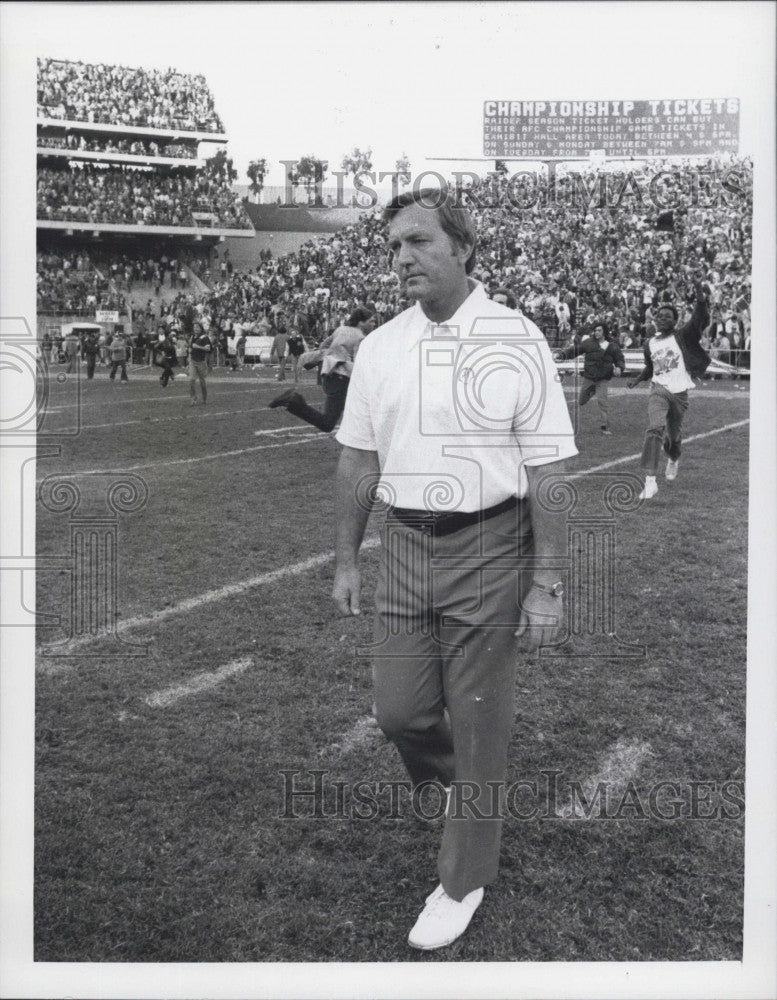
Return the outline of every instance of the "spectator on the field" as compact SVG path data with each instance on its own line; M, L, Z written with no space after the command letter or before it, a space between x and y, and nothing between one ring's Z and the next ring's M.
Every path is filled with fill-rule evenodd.
M175 349L179 364L183 367L187 366L188 362L189 349L187 340L179 330L173 327L170 331L170 336L174 338Z
M93 379L100 348L98 333L92 332L85 337L82 347L82 354L86 361L87 379Z
M584 334L578 345L559 351L556 355L557 360L570 360L582 354L584 359L582 382L577 405L582 408L590 399L595 398L600 414L601 421L600 429L603 434L610 436L608 390L609 382L613 376L620 376L625 369L625 361L620 346L614 341L609 340L607 328L603 322L594 321L591 332Z
M109 376L110 380L114 380L117 370L121 368L121 374L120 378L122 382L128 382L128 377L126 367L126 363L128 355L127 346L124 337L120 334L116 334L111 342L110 347L111 368Z
M65 336L64 351L67 364L66 374L71 374L76 370L80 351L80 342L78 337L72 330Z
M41 353L46 363L49 362L51 356L53 341L47 329L43 335L41 341Z
M322 343L321 380L325 395L325 404L323 412L309 406L302 395L294 390L287 390L276 397L269 404L270 408L284 407L295 416L327 433L332 430L343 413L354 361L361 342L376 326L375 319L368 309L359 306L348 318L347 324L340 327Z
M275 317L273 327L273 339L270 354L269 363L273 365L274 359L278 363L279 369L275 377L276 381L284 381L286 377L285 372L287 357L288 331L285 318L283 311L278 311Z
M173 367L177 362L172 335L168 333L162 327L157 330L158 334L153 347L153 364L163 369L160 378L160 383L164 389L174 377Z
M212 353L213 348L212 343L201 322L197 320L193 324L193 335L189 347L189 371L190 405L197 405L196 384L199 382L203 406L207 403L207 387L206 382L208 371L208 358Z

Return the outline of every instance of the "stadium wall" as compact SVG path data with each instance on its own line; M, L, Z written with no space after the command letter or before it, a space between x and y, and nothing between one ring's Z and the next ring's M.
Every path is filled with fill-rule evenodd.
M269 249L275 257L297 252L304 243L321 237L321 232L257 232L253 239L227 237L216 246L217 257L219 261L224 257L225 251L229 250L229 257L235 266L241 270L254 267L260 263L259 255L263 251Z
M363 209L348 207L317 208L301 206L259 205L246 200L242 203L256 232L281 232L334 233L349 225L356 223L366 211L374 211L374 209Z

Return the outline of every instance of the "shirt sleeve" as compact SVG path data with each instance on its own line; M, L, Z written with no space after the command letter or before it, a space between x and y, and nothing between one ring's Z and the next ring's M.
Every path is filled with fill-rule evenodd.
M574 439L574 433L558 371L552 357L550 349L543 335L537 330L535 357L537 365L532 377L532 384L513 425L515 435L521 447L523 463L528 466L537 466L560 461L578 453Z
M340 426L335 439L342 445L362 450L377 451L377 446L370 403L371 397L369 385L369 364L366 351L360 351L356 358L349 383L344 412Z

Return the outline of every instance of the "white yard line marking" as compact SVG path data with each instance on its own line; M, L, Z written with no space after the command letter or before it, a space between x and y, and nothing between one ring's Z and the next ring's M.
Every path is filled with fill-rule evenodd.
M568 479L575 479L593 473L617 466L628 462L637 460L641 457L641 453L634 453L581 471L569 474ZM746 419L715 429L682 439L684 445L692 442L700 440L731 430L741 427L750 423L749 419Z
M180 402L188 399L188 390L170 393L158 397L149 396L145 397L136 396L130 397L117 397L113 399L103 399L95 400L82 397L79 403L59 403L59 396L53 401L58 404L45 412L60 412L67 409L84 409L91 406L115 406L123 404L128 405L143 405L147 403L179 401ZM227 393L219 393L220 396L224 395L253 393L257 393L257 386L247 389L234 389ZM213 380L209 379L208 384Z
M258 430L254 431L254 436L258 437L270 435L276 435L284 433L305 431L310 432L310 425L306 424L301 425L297 424L272 429Z
M67 473L56 473L61 478L75 478L79 476L114 474L119 475L126 472L135 472L160 466L166 468L178 465L186 465L238 456L260 450L291 446L321 439L335 440L331 436L321 432L302 436L292 441L284 441L278 444L263 445L184 459L169 459L116 469L100 469L84 470ZM635 460L640 459L640 453L634 453L582 471L570 474L568 478L573 479ZM696 435L684 439L684 444L699 440L749 424L749 418ZM296 431L307 431L307 426L293 426L258 432L256 436L267 434L277 434Z
M166 708L183 698L214 688L228 678L243 672L253 665L253 659L249 657L233 661L212 672L204 672L193 675L185 682L151 694L144 699L146 705L152 708Z
M604 757L597 772L581 782L580 795L571 795L568 801L555 812L559 817L567 819L584 819L597 818L601 809L607 809L615 799L621 801L629 783L633 780L646 760L655 755L649 743L640 741L618 741ZM597 802L597 794L601 798Z
M120 622L120 630L122 634L137 629L152 626L171 617L197 609L205 605L230 597L238 596L256 587L275 583L286 578L302 574L332 561L334 557L333 551L318 554L298 563L264 573L240 582L217 588L148 614L126 619ZM69 655L74 649L99 642L104 636L85 635L68 643L66 650ZM369 550L377 547L381 540L376 536L366 539L362 546L362 550Z
M283 579L301 574L326 564L334 559L334 552L318 554L300 562L250 578L246 580L202 593L165 608L150 613L123 620L120 625L122 633L150 626L174 616L229 597L239 595L258 586L274 583ZM577 478L593 472L639 458L639 454L618 459L574 474L568 478ZM750 422L746 420L687 438L685 443L706 438L718 433L740 427ZM66 649L68 653L77 648L100 641L102 637L87 635L71 642ZM380 537L374 536L364 541L362 551L379 547ZM282 446L288 446L291 442L283 442Z
M195 419L202 420L208 418L257 413L267 407L260 405L249 409L198 413L196 419L189 414L174 416L136 419L111 423L92 425L85 425L61 428L52 428L49 433L59 434L72 433L79 431L108 428L115 428L139 424L154 424L161 423L168 424L176 420L183 421ZM306 427L294 426L254 432L255 436L270 434L276 434L291 430L298 431L306 429Z

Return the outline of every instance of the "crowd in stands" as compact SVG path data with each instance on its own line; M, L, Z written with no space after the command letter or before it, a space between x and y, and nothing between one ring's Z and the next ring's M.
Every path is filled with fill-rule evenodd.
M140 140L118 139L101 137L88 139L84 136L71 133L66 136L53 136L43 135L38 137L38 149L61 149L129 154L144 156L155 156L190 159L197 158L197 147L182 143L158 143L148 140Z
M37 218L49 220L179 226L195 226L192 213L208 213L217 217L217 225L228 228L250 228L250 223L238 198L223 180L202 172L188 176L178 173L161 175L155 171L116 166L106 167L85 163L66 170L40 167L37 173Z
M711 289L711 321L705 344L721 360L740 361L749 350L752 193L752 166L746 159L734 162L738 180L731 190L722 188L719 177L709 186L710 198L682 197L675 201L669 218L663 208L670 200L664 196L660 205L623 199L608 205L583 205L570 196L575 178L558 176L559 191L550 199L547 178L539 181L542 196L532 204L511 202L505 195L507 179L494 176L479 190L461 194L476 220L478 236L477 260L473 274L492 294L496 288L508 289L520 309L543 329L553 345L571 342L596 320L604 322L623 347L638 347L654 332L652 313L661 301L674 301L682 314L689 314L693 301L692 277L700 272ZM199 297L183 287L171 302L152 302L134 319L150 330L160 323L186 337L195 318L221 339L237 327L248 333L274 333L294 326L312 344L324 338L357 306L368 306L382 323L409 305L389 264L386 231L378 208L335 234L308 242L295 253L276 258L267 250L250 270L235 269L226 253L218 263L201 256L194 260L200 274L213 288ZM695 164L662 164L669 188L686 189ZM150 260L131 264L131 277L159 275L159 267ZM660 167L634 168L635 177L645 184ZM613 174L608 181L618 191L624 175Z
M38 60L38 116L88 122L223 133L223 125L214 108L213 97L203 76L187 74L170 69L164 71L68 61L46 58Z
M710 286L713 322L727 326L730 337L743 344L749 336L752 188L752 165L745 160L734 164L738 172L738 191L724 191L713 182L708 199L680 198L669 220L659 206L622 200L617 206L586 208L563 194L574 179L559 177L560 191L550 203L546 196L527 208L516 207L505 195L506 180L495 176L483 190L461 196L476 218L478 234L477 262L473 275L489 289L506 288L515 296L519 308L539 325L554 343L574 338L596 316L627 347L637 347L653 332L652 313L659 301L672 301L688 313L693 303L692 275L701 271ZM390 318L408 305L388 264L385 228L378 209L335 235L307 243L296 253L276 259L267 254L253 270L230 273L223 260L214 289L198 305L206 325L274 323L279 315L293 315L306 336L322 337L359 304L374 310L381 322ZM663 164L633 171L645 185L658 169L667 171L667 185L681 191L696 165ZM625 177L613 174L609 184L620 191ZM672 202L664 191L662 205Z
M39 313L62 314L77 316L94 316L95 310L102 309L124 311L126 307L126 297L111 287L108 275L102 270L95 267L89 254L84 251L74 251L67 253L39 252L37 256L37 309Z
M163 288L186 290L189 284L189 271L204 281L210 273L210 256L205 252L195 253L190 250L177 251L149 248L136 248L132 251L121 250L103 254L102 259L106 271L110 276L115 288L129 292L136 290L138 285L148 286L148 291L158 298Z

